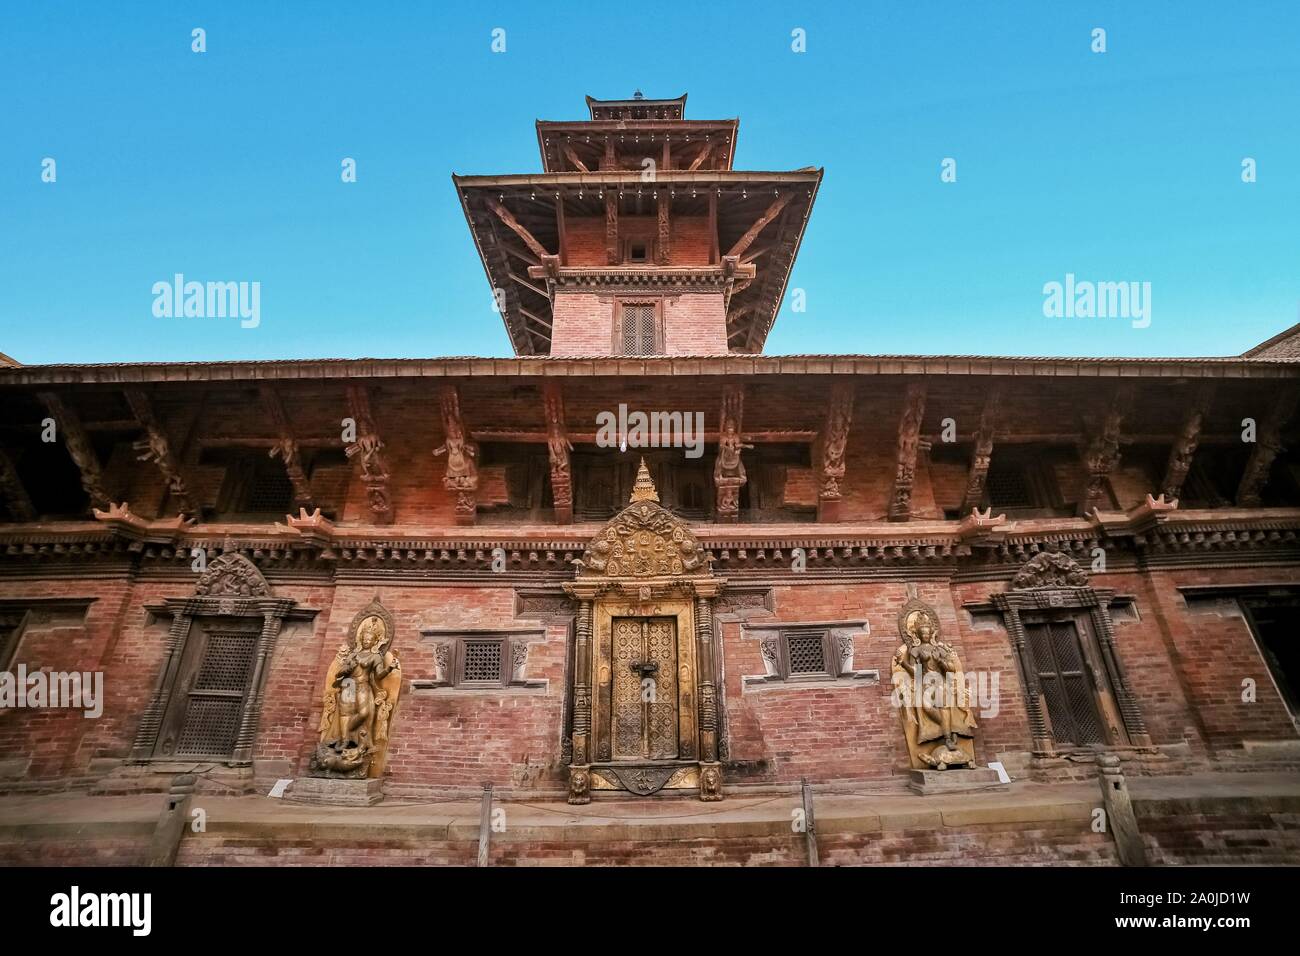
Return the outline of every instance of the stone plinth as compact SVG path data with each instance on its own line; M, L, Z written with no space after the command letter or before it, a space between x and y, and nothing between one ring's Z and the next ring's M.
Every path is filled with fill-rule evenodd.
M960 793L964 791L1009 790L1008 785L1001 783L997 771L987 768L957 768L945 770L914 769L910 770L909 789L918 794L926 795Z
M295 780L286 790L286 796L297 802L322 805L355 806L372 806L383 800L382 779L357 779L322 777L303 777Z

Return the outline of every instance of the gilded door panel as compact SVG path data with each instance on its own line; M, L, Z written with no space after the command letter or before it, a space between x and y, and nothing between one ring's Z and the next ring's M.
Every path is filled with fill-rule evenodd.
M613 672L612 717L613 759L641 758L643 737L642 716L643 706L639 673L632 669L633 664L642 660L643 621L635 618L616 618L613 623Z
M644 661L658 666L652 676L654 683L646 707L648 757L655 759L670 759L678 756L677 699L676 675L677 665L675 622L672 618L653 618L644 623Z

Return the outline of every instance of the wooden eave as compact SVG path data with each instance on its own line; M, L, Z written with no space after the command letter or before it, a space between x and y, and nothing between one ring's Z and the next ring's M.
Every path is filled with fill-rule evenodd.
M674 143L697 142L700 137L726 136L726 149L722 154L721 169L729 170L733 167L739 123L739 118L718 120L556 121L536 120L538 143L544 173L567 171L559 167L558 140L562 137L585 141L611 135L633 136L645 134L652 136L669 136ZM555 139L548 148L548 137Z
M505 321L515 351L522 355L546 354L550 347L551 304L548 292L528 278L530 267L541 266L541 256L521 247L532 240L552 256L560 252L555 206L557 198L588 216L603 216L603 194L614 189L629 207L652 204L656 193L668 189L676 212L705 214L711 193L722 198L717 203L719 246L722 255L758 221L777 196L789 195L789 202L763 233L764 252L757 279L733 295L727 306L740 318L730 333L733 351L760 352L782 300L822 175L820 168L781 172L745 171L665 171L649 184L634 172L552 173L496 176L452 176L492 289L503 289ZM493 209L495 204L507 208L514 223L528 233L529 240L519 240ZM525 311L541 320L528 323Z

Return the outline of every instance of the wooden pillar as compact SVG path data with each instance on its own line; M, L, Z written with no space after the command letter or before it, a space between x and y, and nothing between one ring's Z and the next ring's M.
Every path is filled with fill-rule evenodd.
M264 704L264 687L268 662L281 628L283 609L264 611L263 622L257 646L250 692L245 700L232 754L232 762L238 764L251 764L259 718Z
M154 691L137 728L131 755L132 761L145 761L153 755L162 720L168 706L177 671L193 617L187 614L182 604L172 606L173 618L169 629L164 659Z
M698 587L695 599L695 612L697 636L697 680L699 705L700 759L705 762L716 762L718 758L718 687L714 656L714 629L713 603L717 591Z
M903 410L898 427L896 465L894 489L887 516L890 521L908 521L911 516L911 505L917 455L920 443L920 431L925 407L926 387L924 382L913 382L907 386Z
M572 766L587 766L591 760L592 688L591 684L592 666L593 592L590 596L584 592L578 598L576 626L573 686L574 690L573 705Z

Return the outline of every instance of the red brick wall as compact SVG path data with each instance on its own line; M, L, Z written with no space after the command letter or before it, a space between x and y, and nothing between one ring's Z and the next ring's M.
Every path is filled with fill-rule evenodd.
M592 356L613 354L614 296L583 292L559 292L554 298L552 356ZM721 293L689 293L663 297L664 350L667 355L718 355L727 353L724 304Z

